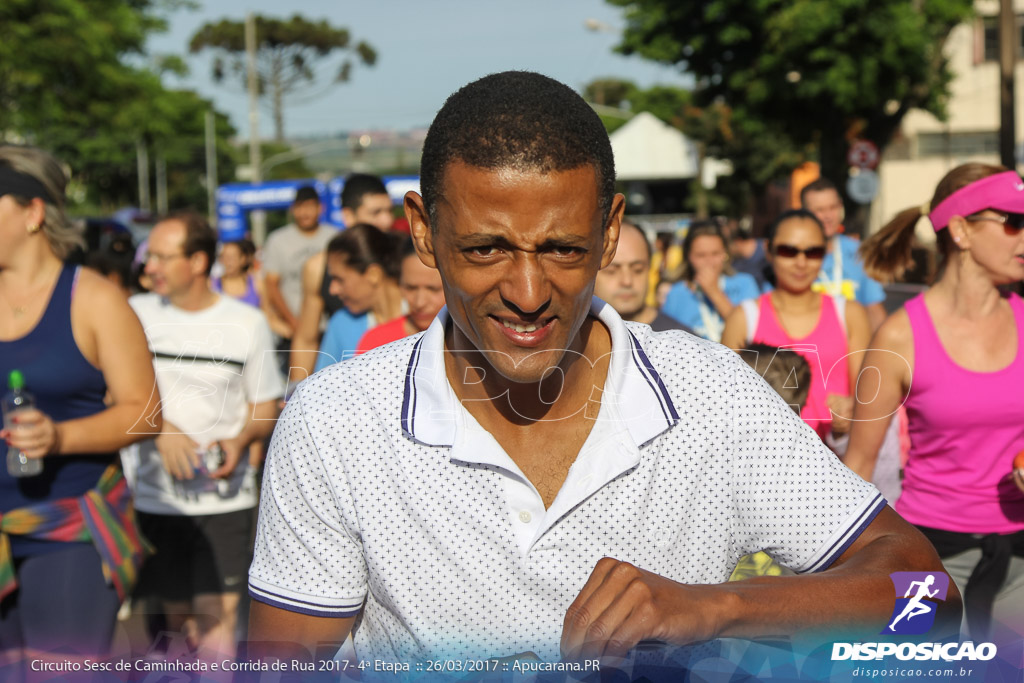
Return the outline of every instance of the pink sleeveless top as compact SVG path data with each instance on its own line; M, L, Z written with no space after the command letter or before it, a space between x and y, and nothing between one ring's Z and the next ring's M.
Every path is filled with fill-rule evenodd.
M807 401L800 416L824 439L831 429L831 412L827 404L827 394L847 396L850 392L847 360L848 347L847 338L831 297L822 295L820 314L815 328L807 336L800 338L791 337L782 327L771 301L770 292L760 296L758 324L752 341L789 349L798 353L807 360L811 371L811 381Z
M962 369L946 354L925 305L922 294L904 304L912 328L915 357L911 387L906 404L910 429L911 447L905 470L902 494L895 509L911 523L943 530L966 533L1012 533L1024 529L1024 496L1011 480L1012 458L1024 448L1024 304L1015 294L1008 299L1017 325L1017 353L1010 365L999 371L984 373Z

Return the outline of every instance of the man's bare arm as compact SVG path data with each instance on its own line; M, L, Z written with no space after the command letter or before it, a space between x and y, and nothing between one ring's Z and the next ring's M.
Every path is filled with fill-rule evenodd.
M876 634L883 629L895 603L889 574L898 571L944 571L935 551L923 535L887 507L828 570L815 574L791 577L759 577L732 583L712 585L685 585L610 558L602 559L566 614L561 645L563 654L572 659L623 655L638 643L647 639L679 644L721 637L753 638L789 635L827 627L863 628ZM958 632L961 604L959 594L951 581L947 600L939 605L935 632L938 638Z
M264 281L264 287L267 298L275 311L286 323L293 335L297 323L297 319L290 309L285 301L280 289L280 274L271 272L266 274Z
M302 279L302 304L292 338L290 361L289 382L297 382L306 378L314 369L319 348L320 338L320 321L323 314L324 304L321 294L326 257L323 251L309 258L303 266Z

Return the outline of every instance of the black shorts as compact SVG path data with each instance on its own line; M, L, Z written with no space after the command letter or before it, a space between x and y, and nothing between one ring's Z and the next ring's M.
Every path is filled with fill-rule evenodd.
M229 513L202 516L162 515L136 512L142 533L155 549L155 554L147 559L140 574L137 593L141 597L156 597L168 601L191 601L196 595L241 592L247 588L247 576L252 554L252 535L255 510L248 509Z

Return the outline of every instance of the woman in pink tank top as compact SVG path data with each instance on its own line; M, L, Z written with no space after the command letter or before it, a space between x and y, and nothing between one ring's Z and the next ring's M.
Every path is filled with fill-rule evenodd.
M875 399L858 405L846 463L866 479L871 477L881 440L891 415L905 402L912 441L897 511L932 540L945 566L963 592L970 635L976 639L993 639L1019 648L1024 628L1024 492L1014 480L1012 460L1024 447L1024 305L1016 295L1005 296L998 287L1024 279L1024 183L1017 174L1002 167L971 163L953 169L941 180L929 205L903 211L862 246L866 269L875 278L892 280L908 266L913 229L921 215L929 214L944 261L937 283L885 321L873 338L864 366L876 369L862 378L861 395Z
M818 218L804 209L782 213L769 228L767 235L767 255L772 267L774 291L763 294L758 300L737 307L728 317L722 339L723 344L739 351L751 342L762 343L795 351L807 360L811 370L811 380L807 400L800 415L824 440L833 429L833 413L848 419L835 422L836 429L843 434L847 429L854 409L849 387L854 385L869 334L869 324L864 307L855 301L841 303L839 308L832 298L812 289L820 271L826 248L824 230Z

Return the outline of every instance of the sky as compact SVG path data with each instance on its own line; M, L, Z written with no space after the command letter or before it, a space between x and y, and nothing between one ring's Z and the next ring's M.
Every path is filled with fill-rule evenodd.
M350 82L331 89L314 102L298 102L285 109L285 128L289 138L367 129L408 129L427 126L448 95L467 83L489 73L511 69L523 69L541 72L580 90L594 78L612 76L630 79L644 87L656 84L687 86L692 81L676 68L613 53L624 23L621 9L599 0L306 0L290 3L279 0L199 0L197 10L178 9L168 15L170 29L149 39L150 53L184 55L191 71L187 78L165 77L167 86L192 89L215 102L217 109L229 115L241 136L248 137L248 100L238 83L215 83L211 77L212 54L187 55L187 45L194 32L204 23L225 18L243 20L247 11L286 19L297 11L306 18L348 28L354 40L365 40L377 50L378 60L374 67L355 67ZM273 130L270 110L261 106L259 127L262 137L271 137ZM591 18L603 24L603 30L588 30L584 23Z

